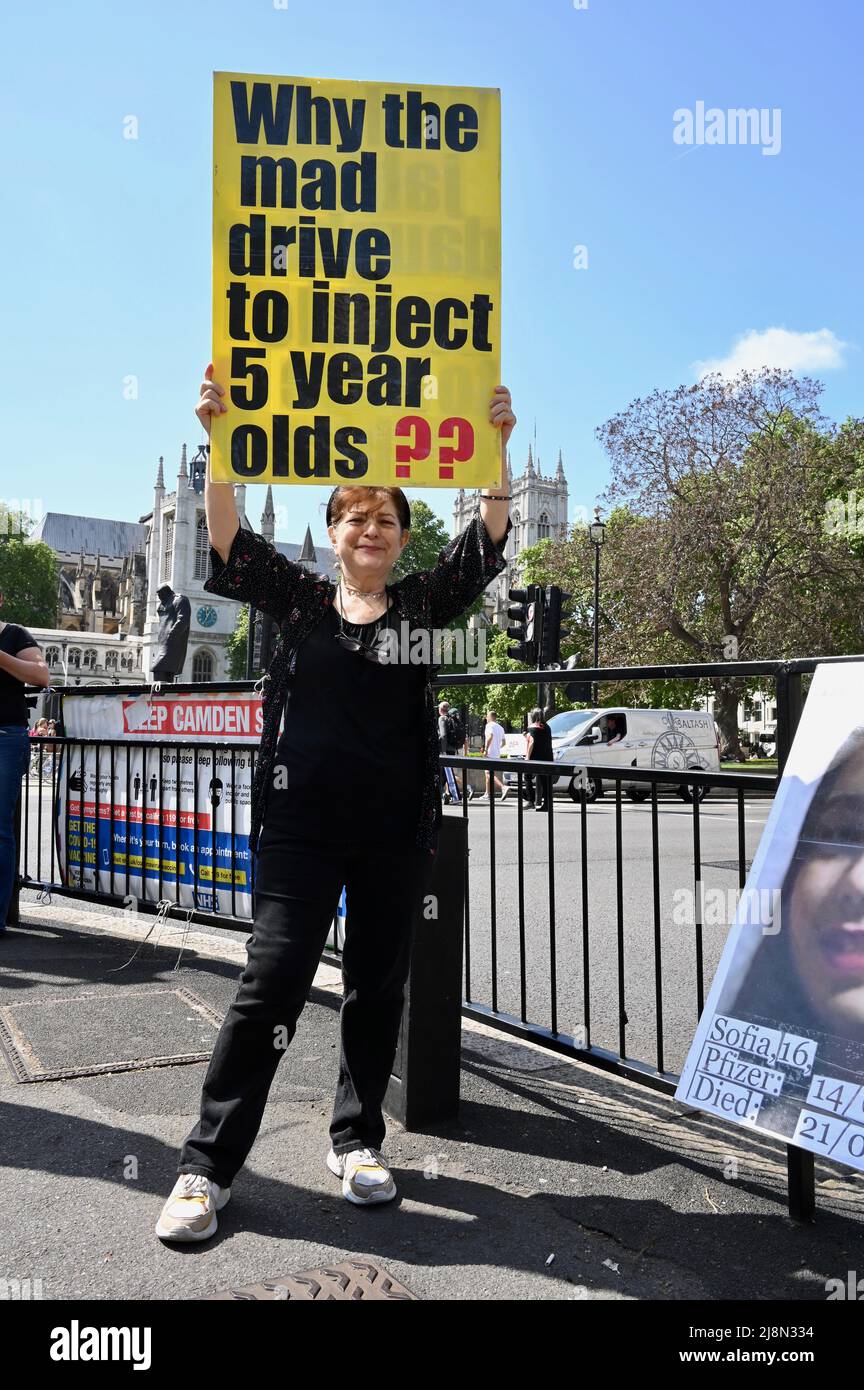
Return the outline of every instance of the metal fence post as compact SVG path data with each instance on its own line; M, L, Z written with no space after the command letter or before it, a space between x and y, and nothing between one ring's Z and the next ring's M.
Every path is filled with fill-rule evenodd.
M415 917L412 954L398 1041L390 1081L383 1101L384 1109L408 1130L425 1128L456 1116L459 1106L461 1051L463 930L465 899L465 864L467 856L467 821L461 816L443 817L436 861L428 891L436 905L437 917L425 916L422 903Z
M777 746L778 778L782 775L800 720L803 708L802 685L802 673L783 667L777 674L776 688L778 712L777 723Z
M790 1143L786 1146L787 1160L787 1205L790 1218L798 1222L811 1222L815 1220L816 1206L814 1161L813 1153ZM784 668L777 672L777 744L778 778L782 776L800 720L803 707L801 673Z
M21 875L20 855L21 851L22 795L19 788L13 819L15 842L14 867L12 882L12 892L10 901L7 911L7 926L19 926L19 902Z

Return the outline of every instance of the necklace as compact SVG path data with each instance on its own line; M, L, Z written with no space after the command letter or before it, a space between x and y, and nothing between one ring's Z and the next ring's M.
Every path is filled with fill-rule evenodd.
M344 579L340 578L340 586L344 588L348 593L358 596L362 596L368 598L383 597L386 593L386 587L378 591L365 591L349 585Z
M343 581L340 578L339 589L339 597L340 601L338 607L334 604L340 618L340 624L346 621L344 617L344 599L342 598L341 589L343 587L349 592L361 595L366 598L387 597L387 592L386 588L380 591L365 591L353 589L351 586L343 585ZM385 616L389 608L389 602L384 614L379 615L379 619L369 621L380 621L380 618ZM354 627L361 626L368 626L368 624L362 624L350 623L349 619L349 625Z

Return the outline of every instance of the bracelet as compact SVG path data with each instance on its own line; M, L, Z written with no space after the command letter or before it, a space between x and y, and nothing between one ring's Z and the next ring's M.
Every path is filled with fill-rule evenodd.
M490 500L512 500L512 494L502 495L483 494L482 492L479 494L481 499Z

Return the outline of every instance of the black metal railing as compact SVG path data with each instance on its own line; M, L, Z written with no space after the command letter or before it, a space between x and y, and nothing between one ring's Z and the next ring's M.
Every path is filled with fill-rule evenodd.
M573 808L575 820L579 866L581 997L582 1027L579 1036L561 1031L559 1020L556 844L563 845L563 825L556 831L554 794L545 799L546 846L543 861L547 881L541 898L547 903L549 1014L547 1019L529 1018L528 971L531 944L526 933L524 782L529 765L510 758L493 760L446 755L441 762L462 772L461 815L469 817L467 774L474 770L516 773L516 910L505 926L517 932L519 968L519 1013L512 1014L500 1008L498 963L501 932L498 919L499 875L497 860L499 811L493 794L481 811L488 812L489 880L479 897L488 907L488 916L479 930L488 931L490 974L489 1003L475 999L471 964L477 953L471 918L472 892L470 858L466 863L466 890L464 1014L554 1050L636 1079L667 1093L674 1092L679 1075L667 1070L664 1053L663 966L660 890L661 849L659 796L661 787L706 788L733 794L736 802L736 870L739 889L746 882L745 792L773 795L777 778L767 773L659 770L591 763L591 771L614 786L615 930L618 1053L597 1045L592 1038L591 980L592 976L589 815L587 798ZM653 955L653 997L656 1050L654 1062L628 1056L625 975L624 847L623 786L644 783L650 790L651 859L651 912L649 917ZM705 1001L705 976L702 920L696 911L692 944L695 953L692 1022L694 1027ZM702 799L692 798L692 902L700 905L703 862L701 844ZM531 761L530 776L548 776L552 785L562 777L562 763Z
M539 892L536 883L538 860L528 855L521 790L528 765L517 760L444 756L442 762L462 772L461 807L447 812L469 818L468 779L470 771L516 772L515 891L507 897L503 921L499 917L499 838L494 783L488 805L489 881L472 904L471 854L480 832L480 817L471 814L465 870L463 1015L670 1094L679 1078L670 1068L664 981L669 962L661 897L662 844L660 790L664 785L720 790L735 798L734 849L728 853L741 889L746 881L746 794L773 795L790 749L803 704L802 677L816 669L817 657L785 662L718 663L532 672L470 672L436 678L436 686L481 686L538 682L548 687L569 681L616 682L739 676L769 678L776 682L778 775L721 771L652 769L592 763L592 771L614 787L614 909L601 909L592 900L592 823L585 800L570 805L571 815L556 818L554 794L547 797L542 865L547 880ZM82 887L90 827L81 796L77 816L70 815L67 789L65 843L68 859L71 825L77 818L78 882L67 872L64 882L56 878L53 836L47 872L43 856L44 810L38 777L25 779L21 805L20 886L113 903L127 900L132 873L128 811L124 854L115 865L115 812L110 803L110 892ZM632 990L628 983L628 933L625 873L627 832L643 819L623 815L622 786L643 783L650 791L650 877L639 900L641 919L635 949L651 959L646 999L639 998L640 1015L650 1008L655 1042L651 1059L633 1055L628 1042ZM100 788L99 759L110 758L109 785L113 787L117 758L125 759L127 809L130 805L128 779L131 753L142 748L142 780L149 780L147 756L184 753L193 757L196 795L192 818L191 888L198 893L200 860L198 816L198 758L205 747L215 771L217 757L230 758L232 793L238 754L251 758L250 779L254 771L255 749L246 744L86 739L53 737L50 741L62 749L62 770L67 782L76 767L83 788L86 746L96 745L96 786ZM186 920L250 930L250 918L236 916L237 873L248 872L252 892L254 865L237 853L234 794L227 828L222 806L222 831L230 837L231 913L218 911L216 838L218 805L210 804L209 848L215 909L180 904L179 824L172 873L163 861L164 810L161 772L158 776L158 901L140 901L139 910L176 912ZM559 859L567 852L579 863L578 922L574 953L580 977L576 1004L569 971L562 1005ZM685 946L693 951L686 1040L688 1044L705 1000L704 928L697 908L692 937ZM598 1019L592 987L599 968L608 969L609 939L591 929L603 911L614 927L615 1006ZM704 872L702 802L697 794L691 796L692 836L691 879L694 905L700 904ZM510 935L518 960L518 1007L502 1008L501 948ZM790 1189L796 1192L797 1214L806 1214L813 1193L806 1179L808 1155L790 1147ZM545 1006L536 1005L538 968L545 953L548 963ZM530 775L560 778L564 764L531 762ZM488 959L488 998L478 998L477 979L485 948ZM542 926L529 928L527 908L544 904ZM57 801L57 757L51 770L51 817ZM579 1016L579 1031L563 1028L563 1012ZM146 872L146 822L142 819L141 871ZM226 690L249 690L251 682L231 682ZM485 914L479 926L473 920L478 902ZM324 957L339 962L338 950L327 950ZM611 1031L617 1043L597 1042ZM198 688L174 685L175 692ZM861 660L852 656L829 661Z

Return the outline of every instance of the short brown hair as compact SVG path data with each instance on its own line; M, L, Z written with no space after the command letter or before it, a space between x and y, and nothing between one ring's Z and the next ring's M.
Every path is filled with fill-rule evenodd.
M407 498L400 487L358 487L338 486L333 491L327 503L326 522L328 526L337 523L359 495L365 500L378 499L367 509L371 511L378 510L388 499L393 505L402 530L409 531L411 522L410 508Z

